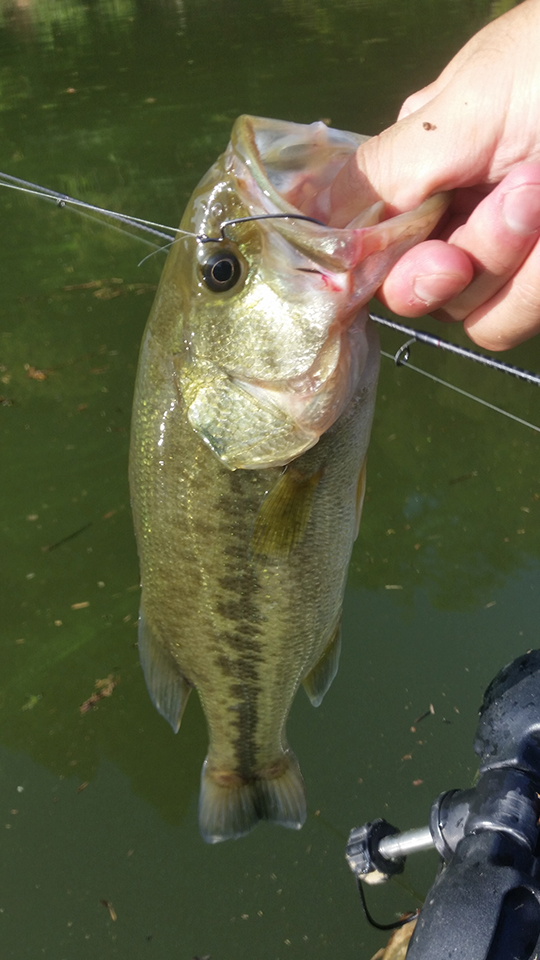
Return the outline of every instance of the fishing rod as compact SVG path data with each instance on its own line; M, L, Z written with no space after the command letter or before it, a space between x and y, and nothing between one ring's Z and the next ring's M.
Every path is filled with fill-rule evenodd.
M441 858L441 866L423 904L406 956L411 960L446 960L450 957L482 960L534 960L540 946L540 753L537 746L540 709L540 649L524 654L505 666L488 686L482 704L473 748L480 762L479 776L473 788L447 790L437 797L431 807L428 826L403 832L380 817L350 831L345 855L360 892L362 905L369 922L379 929L389 930L415 919L416 913L389 924L376 923L367 909L363 885L378 885L403 872L407 856L434 847Z
M411 338L399 348L394 356L396 366L407 364L409 360L411 345L416 342L442 349L464 358L481 364L495 370L509 374L527 382L540 386L540 375L503 362L491 357L441 339L429 333L411 328L392 320L369 313L369 317L374 322L404 334Z
M203 234L199 235L182 229L117 212L73 198L67 195L0 171L0 186L37 196L55 203L58 208L75 207L89 215L96 214L109 217L127 225L169 242L162 245L156 244L156 253L169 248L179 234L193 237L200 242L219 242L226 239L225 228L240 223L259 220L282 219L295 219L311 222L320 226L325 226L321 221L301 214L263 214L225 220L221 225L219 237L213 238ZM404 334L410 338L407 342L401 345L393 357L396 365L405 365L409 362L411 344L420 343L449 352L497 371L506 373L540 387L540 375L503 362L492 357L457 345L426 332L418 330L392 320L370 313L369 317L375 323ZM410 368L422 372L409 363Z

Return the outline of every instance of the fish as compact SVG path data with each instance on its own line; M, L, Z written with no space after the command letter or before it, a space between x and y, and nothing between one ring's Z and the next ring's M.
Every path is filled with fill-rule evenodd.
M208 724L209 744L201 775L198 828L208 843L244 836L262 819L298 830L306 819L305 789L299 765L287 741L286 722L295 694L302 683L311 702L318 707L337 672L340 648L340 618L348 565L359 525L365 488L365 463L374 409L380 351L377 333L365 306L401 253L430 234L449 202L446 194L434 196L412 212L384 219L384 203L376 203L343 229L327 227L330 182L365 137L327 127L324 123L302 124L243 115L235 122L229 145L193 191L166 262L141 347L133 409L130 457L130 486L142 584L138 639L139 654L151 700L176 733L191 690L196 687Z

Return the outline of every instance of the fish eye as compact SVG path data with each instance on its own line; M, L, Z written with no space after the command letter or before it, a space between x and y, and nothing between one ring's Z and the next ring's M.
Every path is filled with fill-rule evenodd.
M202 274L204 282L209 289L214 292L224 292L229 290L236 285L241 275L241 264L237 257L230 251L214 253L202 266Z

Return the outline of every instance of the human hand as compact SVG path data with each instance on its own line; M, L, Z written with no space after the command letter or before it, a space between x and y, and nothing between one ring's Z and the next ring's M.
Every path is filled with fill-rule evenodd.
M362 145L336 178L331 191L331 225L344 226L364 208L379 198L385 199L390 214L412 209L437 190L455 190L451 206L435 237L407 252L389 273L377 296L395 312L411 317L434 312L441 320L463 320L466 333L479 345L492 350L508 349L540 331L540 64L540 0L527 0L489 25L471 39L434 82L405 101L396 124Z

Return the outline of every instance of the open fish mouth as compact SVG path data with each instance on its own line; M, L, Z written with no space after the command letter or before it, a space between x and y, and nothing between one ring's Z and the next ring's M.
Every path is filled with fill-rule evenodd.
M191 426L229 469L257 469L285 465L312 447L340 416L352 397L367 360L366 334L367 312L364 308L402 252L429 234L448 205L448 197L440 193L409 213L385 219L385 206L380 200L343 228L327 227L329 188L338 171L367 137L331 129L320 123L305 125L245 116L236 120L228 148L197 188L190 218L184 221L198 236L195 271L186 281L186 298L191 297L188 343L180 382Z

